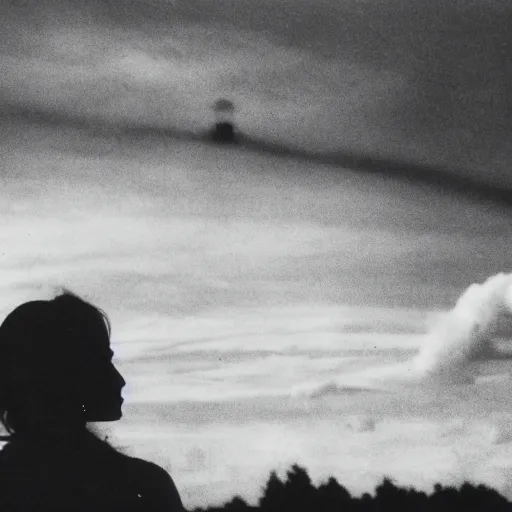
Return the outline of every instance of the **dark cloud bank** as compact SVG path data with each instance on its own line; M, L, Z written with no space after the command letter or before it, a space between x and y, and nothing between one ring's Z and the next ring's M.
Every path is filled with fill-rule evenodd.
M4 3L0 9L1 66L0 93L4 113L29 113L64 121L95 121L116 126L126 125L200 133L210 122L209 104L219 95L231 96L239 105L239 124L248 137L323 152L349 151L456 170L464 176L512 187L509 170L512 157L510 100L512 79L509 34L512 23L512 8L503 0L413 1L304 1L195 0L190 2L155 0L33 1Z

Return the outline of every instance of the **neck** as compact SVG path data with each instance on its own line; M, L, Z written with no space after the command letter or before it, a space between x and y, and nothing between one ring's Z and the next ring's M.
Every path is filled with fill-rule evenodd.
M17 430L14 434L14 438L31 440L29 439L45 440L49 441L53 440L57 441L74 440L83 438L91 433L87 429L85 424L81 425L45 425L31 426L31 428L25 428Z

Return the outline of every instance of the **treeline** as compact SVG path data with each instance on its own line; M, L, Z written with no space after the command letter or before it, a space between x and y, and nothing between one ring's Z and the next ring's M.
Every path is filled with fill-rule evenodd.
M399 487L386 477L375 489L374 494L366 493L359 497L352 496L348 490L332 477L317 487L312 482L305 468L294 464L287 473L285 481L281 480L275 472L271 473L258 502L258 506L251 506L238 496L220 507L196 508L193 512L218 512L222 511L239 512L255 511L272 512L392 512L400 511L415 512L499 512L503 511L512 512L512 503L493 489L485 485L474 485L466 482L459 487L436 485L430 494L410 488Z

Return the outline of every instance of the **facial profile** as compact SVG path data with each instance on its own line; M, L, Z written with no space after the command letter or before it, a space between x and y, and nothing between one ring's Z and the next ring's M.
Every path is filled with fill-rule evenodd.
M112 359L114 354L108 343L106 346L107 350L101 353L91 366L91 371L95 377L95 382L88 386L84 386L85 390L83 398L84 413L87 421L92 422L106 422L119 420L122 416L122 404L124 400L121 393L122 389L125 385L125 381L114 365Z
M49 425L82 425L87 422L117 421L122 415L122 400L121 392L126 383L112 362L113 353L110 347L110 325L107 317L102 311L68 291L48 301L32 301L21 305L9 314L0 327L0 408L5 426L10 432L43 428Z

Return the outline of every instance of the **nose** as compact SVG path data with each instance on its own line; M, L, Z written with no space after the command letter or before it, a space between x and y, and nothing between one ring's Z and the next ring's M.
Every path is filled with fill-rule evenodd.
M115 373L119 383L119 385L122 389L126 384L126 382L125 380L119 371L115 367Z

